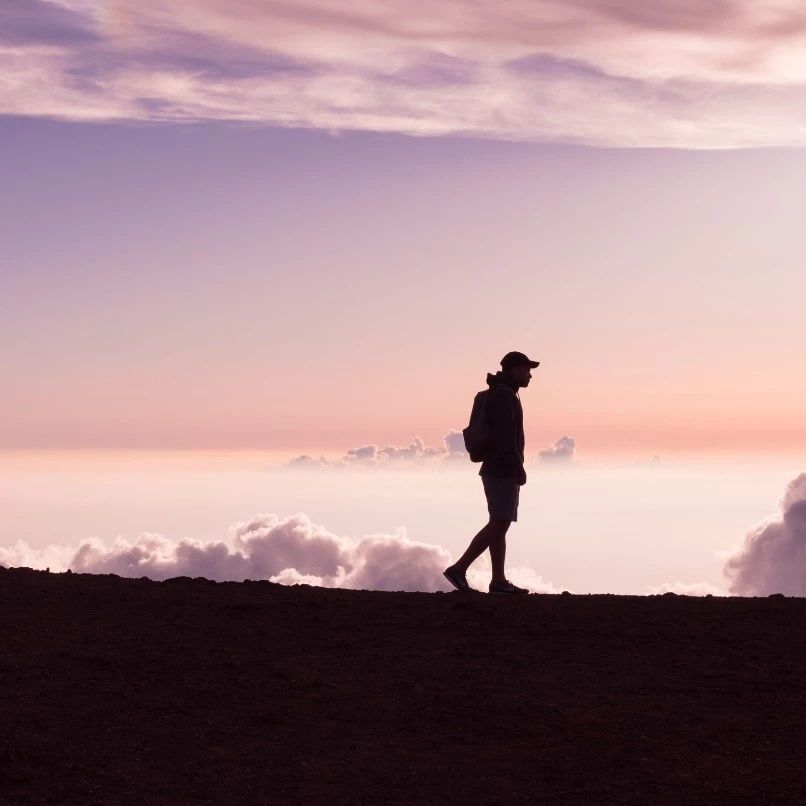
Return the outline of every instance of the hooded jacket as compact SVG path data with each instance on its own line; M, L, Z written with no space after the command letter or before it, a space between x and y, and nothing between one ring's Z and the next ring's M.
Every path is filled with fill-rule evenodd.
M500 372L494 374L488 373L486 381L491 390L486 405L486 410L492 433L493 448L490 454L482 463L479 474L514 479L521 485L526 484L526 474L524 468L524 459L525 439L523 427L523 410L517 391L519 387L512 374Z

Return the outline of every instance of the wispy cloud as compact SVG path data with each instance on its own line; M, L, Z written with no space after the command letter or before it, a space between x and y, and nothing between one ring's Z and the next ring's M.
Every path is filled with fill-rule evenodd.
M391 534L373 534L354 539L335 535L303 514L282 518L272 514L264 514L232 526L226 541L173 540L156 533L143 533L131 542L118 537L110 546L97 539L87 540L78 546L54 545L36 550L22 541L9 548L0 548L0 564L91 573L112 573L127 577L145 577L162 580L178 576L203 577L218 581L235 581L264 579L285 584L308 584L329 587L399 591L446 591L451 589L441 572L451 563L450 554L440 546L409 539L402 528ZM513 580L537 592L559 592L528 566L512 568L510 575ZM480 589L487 581L482 571L475 568L473 579Z
M315 1L196 0L172 4L150 0L8 0L0 10L0 112L79 120L228 120L333 130L362 130L427 135L465 134L482 137L635 146L715 147L806 144L800 107L806 94L806 10L794 0L636 3L626 0L577 0L570 2L507 0L493 4L448 0L427 4L396 0L378 3L350 0L337 6Z

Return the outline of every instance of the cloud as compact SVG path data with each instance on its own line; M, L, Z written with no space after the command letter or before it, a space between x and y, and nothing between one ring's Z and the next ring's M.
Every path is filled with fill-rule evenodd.
M573 438L563 436L557 440L551 448L538 451L538 458L541 462L554 464L571 462L574 457L576 442Z
M727 559L723 571L728 580L731 593L747 596L762 596L774 593L796 596L806 596L806 473L800 475L789 484L780 505L782 513L781 518L771 518L748 533L741 548Z
M320 469L371 468L400 468L425 466L435 459L449 460L468 459L461 432L449 431L443 439L443 446L435 447L426 445L420 437L416 437L407 447L400 447L391 445L381 448L373 444L350 448L340 459L330 460L323 457L315 458L304 454L293 458L287 463L287 467L297 469Z
M448 453L467 457L467 453L464 442L464 437L462 431L456 430L452 430L447 433L443 439Z
M627 0L574 0L570 2L506 0L494 4L449 0L426 4L395 0L375 4L352 0L336 5L311 0L254 2L250 0L207 0L170 4L155 0L8 0L0 14L0 109L3 113L76 120L246 121L281 126L430 135L453 135L621 146L726 147L806 144L799 110L806 94L806 9L794 0L755 3L750 0L718 0L709 4L668 0L643 5Z
M171 540L157 533L142 533L132 543L118 537L110 547L96 539L88 540L72 551L64 547L49 547L38 552L21 542L11 549L0 549L0 562L6 565L26 564L32 567L43 567L46 559L53 570L69 567L76 573L112 573L128 577L145 576L158 581L177 576L204 577L219 581L251 579L268 579L285 583L304 582L331 587L364 588L387 590L447 590L442 571L450 562L449 554L441 547L409 540L402 529L392 535L369 535L356 540L336 536L301 514L281 519L272 513L232 525L227 541Z
M18 540L15 544L9 547L0 546L0 565L8 567L26 567L42 569L50 568L55 571L65 570L70 566L70 562L75 554L75 547L63 545L52 545L37 549L30 546L24 541Z
M379 456L386 457L386 461L391 462L401 461L406 462L412 461L418 463L434 457L443 455L445 452L445 448L436 448L426 445L420 437L416 437L408 447L400 448L393 446L387 446L379 451Z
M264 514L232 526L227 541L171 540L157 533L143 533L131 542L118 537L110 547L97 539L86 540L78 548L58 545L35 550L22 541L9 548L0 548L0 565L18 566L99 574L111 573L127 577L145 577L162 580L178 576L203 577L218 581L235 581L265 579L283 584L307 584L328 587L398 591L444 591L453 590L441 572L451 563L451 556L442 546L410 540L402 528L393 534L374 534L355 539L336 536L301 513L282 519L273 514ZM559 592L527 566L512 568L511 579L537 592ZM477 586L485 589L489 575L480 563L474 570Z
M655 586L647 586L647 593L650 595L661 595L665 593L675 593L680 595L693 596L723 596L727 595L724 590L705 581L690 583L675 581L677 582L668 582Z
M0 46L43 46L68 47L84 45L101 40L93 31L92 21L86 16L52 2L46 2L42 0L4 0L0 7Z
M443 441L445 448L444 459L444 463L449 465L469 463L469 455L465 447L463 433L459 430L451 430L444 436Z
M447 466L469 462L469 457L465 448L463 433L459 430L450 430L445 435L441 446L427 446L420 437L416 437L407 447L388 446L381 448L372 444L351 448L338 459L329 459L323 456L317 458L304 454L293 458L285 466L292 469L313 469L344 470L350 468L406 469L422 467ZM539 451L537 457L538 461L547 465L558 465L573 462L577 442L569 436L562 436L549 448ZM653 463L659 462L659 457L653 457Z
M349 449L342 460L348 463L367 464L374 464L378 462L379 458L379 452L376 445L368 445L360 447Z

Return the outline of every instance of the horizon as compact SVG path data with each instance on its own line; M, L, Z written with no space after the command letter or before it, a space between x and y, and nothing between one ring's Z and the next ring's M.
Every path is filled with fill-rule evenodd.
M485 517L478 466L440 456L422 464L403 459L386 462L369 461L316 468L290 466L288 455L271 460L261 451L225 454L190 451L156 455L145 452L61 452L42 456L24 450L11 458L0 453L0 510L4 513L0 563L40 568L109 571L134 576L206 575L220 579L261 576L257 570L239 572L231 557L252 551L232 538L246 522L266 523L261 539L278 546L284 569L269 576L280 581L351 587L349 577L322 578L306 540L289 556L286 542L295 535L327 534L347 559L362 540L379 538L402 557L421 551L426 554L390 589L431 590L442 588L434 566L457 554ZM534 590L644 595L666 590L699 595L728 595L727 561L741 556L750 536L766 525L781 522L782 495L800 472L800 461L791 457L749 461L585 461L584 457L553 461L528 461L529 482L522 495L522 515L510 534L511 575ZM779 541L784 568L790 566L789 551L797 551L798 529ZM287 533L268 529L267 517L277 524L302 522ZM184 542L202 552L189 571ZM772 566L773 577L763 585L793 587ZM382 563L366 578L385 589ZM473 571L478 585L488 564L484 559ZM751 591L752 579L733 594ZM84 545L85 560L75 563ZM271 550L254 556L271 558Z

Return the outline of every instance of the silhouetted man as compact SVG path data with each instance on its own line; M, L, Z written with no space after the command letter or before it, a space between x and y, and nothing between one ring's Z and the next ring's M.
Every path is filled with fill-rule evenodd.
M467 568L489 547L492 565L492 579L489 585L489 593L524 594L529 591L514 585L505 578L506 535L511 523L517 520L520 486L525 485L523 413L518 390L527 387L532 376L531 370L540 364L519 352L509 352L501 361L502 372L487 375L487 383L490 389L486 404L486 414L491 432L491 448L485 455L480 471L488 506L489 521L476 535L461 558L452 566L445 570L444 574L454 587L461 591L472 591L466 579Z

